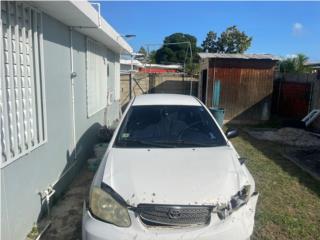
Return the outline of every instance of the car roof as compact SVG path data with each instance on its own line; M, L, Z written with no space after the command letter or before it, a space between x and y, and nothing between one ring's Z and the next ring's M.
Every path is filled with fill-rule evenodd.
M136 96L132 104L134 106L158 105L175 105L194 106L201 106L201 104L199 100L192 96L176 94L146 94L144 95Z

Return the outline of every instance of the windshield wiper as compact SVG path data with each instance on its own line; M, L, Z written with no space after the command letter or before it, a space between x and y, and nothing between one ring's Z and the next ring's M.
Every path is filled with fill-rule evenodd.
M165 143L150 141L137 139L131 138L127 138L129 139L123 139L119 142L122 143L120 142L128 143L132 143L144 145L155 147L167 148L171 148L175 146L173 146Z

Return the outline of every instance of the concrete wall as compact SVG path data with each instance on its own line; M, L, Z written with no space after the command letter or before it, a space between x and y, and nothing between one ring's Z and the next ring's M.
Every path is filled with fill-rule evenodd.
M119 102L114 102L106 109L101 111L89 118L87 116L86 93L86 37L78 32L73 32L74 62L74 70L77 74L74 87L75 95L75 133L77 145L75 149L73 138L73 123L72 110L70 50L70 33L68 27L48 16L44 15L43 19L45 90L46 98L48 141L30 153L16 160L1 169L1 240L15 240L24 239L40 216L43 206L41 206L39 192L47 189L49 185L54 185L58 196L69 183L81 165L87 158L91 152L92 146L97 140L97 129L106 122L110 124L118 118L119 112ZM119 61L119 55L109 50L107 54L110 65L110 74L107 87L114 90L115 69L114 64Z

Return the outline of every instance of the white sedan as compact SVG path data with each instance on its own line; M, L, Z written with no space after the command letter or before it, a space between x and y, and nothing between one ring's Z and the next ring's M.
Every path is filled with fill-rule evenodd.
M184 239L213 240L218 239L236 240L249 239L253 231L255 210L258 197L255 187L254 180L240 157L228 139L237 136L237 131L233 129L227 130L225 135L208 109L196 98L191 96L168 94L151 94L135 97L129 104L118 127L115 131L104 157L94 178L91 188L89 202L84 204L82 230L83 240L129 240L166 239L171 240Z

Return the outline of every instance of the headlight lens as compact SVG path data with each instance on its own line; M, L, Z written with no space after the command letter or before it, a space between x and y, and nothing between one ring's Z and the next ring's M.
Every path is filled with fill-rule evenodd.
M236 195L232 196L231 201L230 201L232 209L235 210L239 208L248 202L248 201L250 197L250 185L245 185Z
M218 206L217 211L217 213L220 219L224 219L228 216L234 211L235 211L247 203L250 197L251 191L251 186L249 185L245 185L238 193L231 197L231 199L229 203Z
M131 222L127 208L120 204L108 193L102 190L101 188L97 187L93 187L93 189L91 190L89 206L91 211L94 216L102 220L113 224L120 227L129 227L131 224Z

